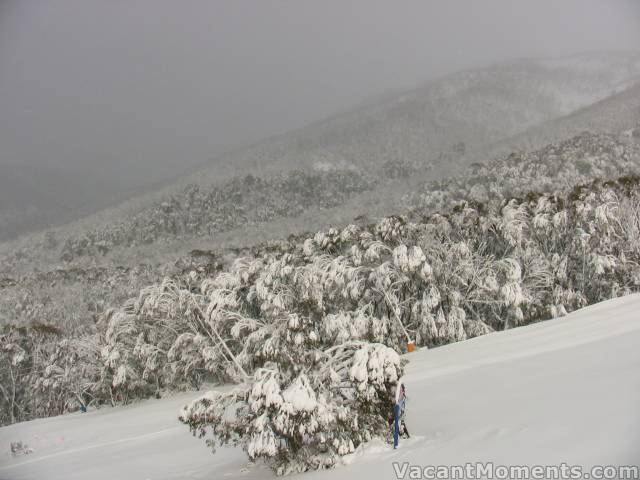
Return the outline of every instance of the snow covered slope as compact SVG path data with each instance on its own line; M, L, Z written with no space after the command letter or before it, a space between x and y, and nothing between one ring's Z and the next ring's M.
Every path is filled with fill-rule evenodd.
M395 478L392 462L408 462L419 465L461 464L478 461L509 465L526 464L639 464L640 455L640 295L636 294L589 307L563 318L494 334L431 350L412 353L405 378L409 396L407 424L413 437L394 451L385 444L371 444L346 460L348 464L331 471L304 473L304 479L339 479ZM265 467L248 465L245 455L237 449L222 449L212 456L202 441L194 438L176 420L179 408L198 393L188 393L126 407L31 421L0 429L0 479L117 479L261 478L273 476ZM23 440L36 450L31 455L13 458L8 455L10 441Z

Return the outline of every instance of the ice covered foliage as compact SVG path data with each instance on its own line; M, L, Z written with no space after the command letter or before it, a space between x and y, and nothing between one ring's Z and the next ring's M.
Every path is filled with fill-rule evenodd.
M143 289L138 297L101 322L102 377L86 381L99 383L100 401L125 402L169 388L199 387L204 381L243 381L245 377L275 361L284 369L314 362L307 355L352 341L379 342L404 353L408 339L420 346L436 346L499 330L563 315L581 306L636 290L640 285L637 178L622 178L618 182L586 184L564 196L556 194L531 195L524 199L506 199L499 206L487 209L464 203L449 212L409 221L409 217L390 217L370 226L351 226L314 235L287 248L265 250L259 255L237 259L221 272L198 281L172 278Z
M402 271L405 272L413 272L423 265L426 259L426 258L419 246L414 246L407 248L407 245L402 244L393 249L393 257L394 265Z
M180 420L188 425L193 433L202 436L212 435L206 440L213 449L218 444L241 445L251 460L262 459L278 474L333 467L342 455L352 453L359 444L384 433L392 404L395 386L402 373L402 363L398 354L392 349L383 345L354 341L341 344L305 357L305 361L296 364L269 362L257 369L250 380L230 392L210 392L185 407L180 414Z
M421 211L382 219L375 224L346 226L244 250L242 256L194 276L177 274L142 289L137 297L96 318L92 334L78 333L77 343L66 345L55 334L32 340L32 334L19 327L0 337L0 381L7 392L16 392L15 404L0 395L4 422L68 411L76 392L86 401L119 404L177 388L199 388L204 382L227 381L246 383L261 369L275 370L282 393L304 372L307 381L300 379L297 389L310 386L319 405L329 405L317 378L344 378L353 385L357 377L348 377L352 364L343 373L315 369L324 359L322 352L355 342L381 343L403 354L410 339L419 347L441 345L490 332L560 316L580 307L640 289L640 179L624 176L615 181L598 181L543 193L532 191L516 197L501 193L492 182L487 205L466 201L433 215ZM3 316L25 321L48 311L25 293L15 297ZM630 157L613 159L623 165L633 163ZM601 152L607 158L612 157L605 142ZM92 346L84 349L69 346L80 344ZM556 164L545 162L549 170Z
M115 249L146 245L173 239L195 237L227 231L249 224L268 221L288 216L297 216L311 208L330 208L338 206L357 194L373 189L380 184L380 176L366 170L338 169L330 171L295 170L263 177L239 176L209 185L191 184L165 195L131 214L67 236L56 249L64 261L72 261L84 256L104 255ZM331 237L326 237L319 242L326 243L321 247L331 249Z
M516 153L481 164L472 164L464 171L454 177L429 182L415 192L404 196L408 206L432 212L446 211L451 205L464 201L477 204L497 206L506 198L524 196L531 192L551 192L555 190L568 191L576 185L588 183L596 179L604 180L639 173L640 147L632 142L627 142L614 135L596 134L585 132L576 136L531 152ZM518 220L519 213L510 206L505 214L511 218L511 223L507 226L510 241L517 241L521 224ZM538 209L536 223L541 226L547 223L551 215Z

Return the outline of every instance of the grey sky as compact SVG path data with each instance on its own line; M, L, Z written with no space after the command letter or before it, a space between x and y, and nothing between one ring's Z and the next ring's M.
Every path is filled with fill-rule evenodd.
M516 57L551 56L594 50L635 50L640 48L640 2L636 0L556 0L408 1L340 0L294 1L32 0L0 1L0 162L71 167L128 185L156 180L213 157L224 150L302 125L344 109L387 90L413 85L455 70Z

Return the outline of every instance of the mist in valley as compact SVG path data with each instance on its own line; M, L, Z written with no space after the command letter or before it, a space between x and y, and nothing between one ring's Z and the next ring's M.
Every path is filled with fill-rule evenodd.
M233 169L233 157L225 153L359 106L373 104L450 73L515 59L565 56L583 52L633 51L640 48L640 5L634 1L513 2L506 0L482 2L428 2L334 1L326 2L192 1L179 3L163 1L110 2L73 0L34 2L4 0L0 8L0 240L20 233L69 221L159 186L191 169L198 168L216 159L233 172L245 174L246 164Z
M329 480L389 477L393 460L456 466L472 459L526 466L573 464L581 468L637 464L640 389L637 308L640 303L640 9L638 0L337 1L0 0L0 477L29 479L116 478L266 478L305 471ZM211 455L215 443L225 447L223 454Z

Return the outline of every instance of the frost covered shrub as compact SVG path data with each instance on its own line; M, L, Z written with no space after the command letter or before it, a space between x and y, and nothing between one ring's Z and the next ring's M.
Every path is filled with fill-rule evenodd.
M341 456L352 452L363 442L384 434L393 401L394 390L403 369L401 359L395 351L383 345L360 342L348 342L307 357L311 363L292 366L269 362L255 372L251 380L229 392L210 392L182 409L180 420L188 425L194 435L206 436L209 427L212 437L206 441L215 451L215 444L241 445L251 460L262 459L278 474L333 467Z
M430 212L445 212L454 205L463 201L494 205L507 198L527 195L531 192L550 192L557 190L565 192L576 185L588 183L596 179L606 180L624 175L640 173L640 147L636 144L626 142L615 135L584 132L573 137L560 142L548 145L536 151L516 153L484 163L474 163L458 175L440 180L428 182L416 191L405 195L404 202L409 208ZM512 234L517 234L517 225L513 225Z
M198 387L207 381L242 381L274 361L281 372L302 365L315 364L308 352L319 352L356 340L382 344L404 353L409 339L419 346L433 347L508 328L561 316L592 303L640 289L640 255L638 179L630 177L607 183L597 182L577 188L568 195L536 194L504 200L501 204L482 208L466 202L447 212L411 221L406 217L388 217L374 225L333 228L285 246L253 251L210 278L187 280L168 279L142 290L138 298L102 326L102 390L115 404L150 395L167 388Z
M183 190L167 195L148 206L119 221L102 225L66 238L60 252L61 258L67 262L88 255L104 255L115 248L149 244L179 237L200 236L225 231L256 222L263 222L282 217L299 215L307 209L316 207L329 208L337 206L357 194L373 189L378 183L375 175L350 169L326 171L295 170L263 178L250 176L233 178L219 185L201 186L194 184L186 186Z
M39 324L24 327L6 326L0 327L0 424L12 423L50 414L50 412L64 413L65 399L58 398L57 391L48 392L49 396L37 394L39 376L44 373L45 366L40 359L48 357L52 352L61 332L57 329L47 325ZM66 397L68 391L61 394Z
M640 290L640 179L629 175L610 182L596 181L567 190L566 184L551 192L523 191L520 197L507 196L491 181L486 205L466 200L437 214L394 216L369 225L350 225L243 251L244 256L207 272L181 278L178 274L141 290L138 297L96 323L90 336L82 332L77 341L91 346L83 351L48 337L38 346L44 353L23 357L11 335L0 337L0 360L7 368L0 370L2 400L10 405L14 388L21 404L11 405L3 423L65 411L77 396L96 403L123 403L174 388L197 388L207 381L235 381L250 386L267 374L283 393L293 385L312 389L316 402L331 412L337 412L321 379L333 378L323 366L331 364L321 353L355 342L381 343L397 352L404 352L410 339L418 346L433 347L491 332L561 316L583 306ZM276 438L292 447L283 451L277 442L278 457L311 469L323 443L307 443L278 431ZM17 297L0 315L20 320L42 316L44 302L32 302L26 292ZM586 159L609 172L605 159L613 158L625 168L635 165L633 152L608 149L608 136L601 151ZM565 145L569 161L598 139L587 136ZM276 466L269 440L265 451L256 442L250 455L263 456ZM543 170L552 175L557 167L575 173L570 162L559 166L545 160ZM347 349L350 368L363 355ZM248 446L251 430L244 425L240 439ZM357 396L341 401L357 412ZM384 393L366 388L358 396L371 391L375 402ZM338 442L329 457L348 448ZM355 380L336 371L348 387ZM507 170L517 168L517 161L501 165ZM529 175L543 168L532 162ZM248 399L249 390L240 386L242 398ZM268 405L265 419L276 418ZM75 361L71 350L81 354Z

